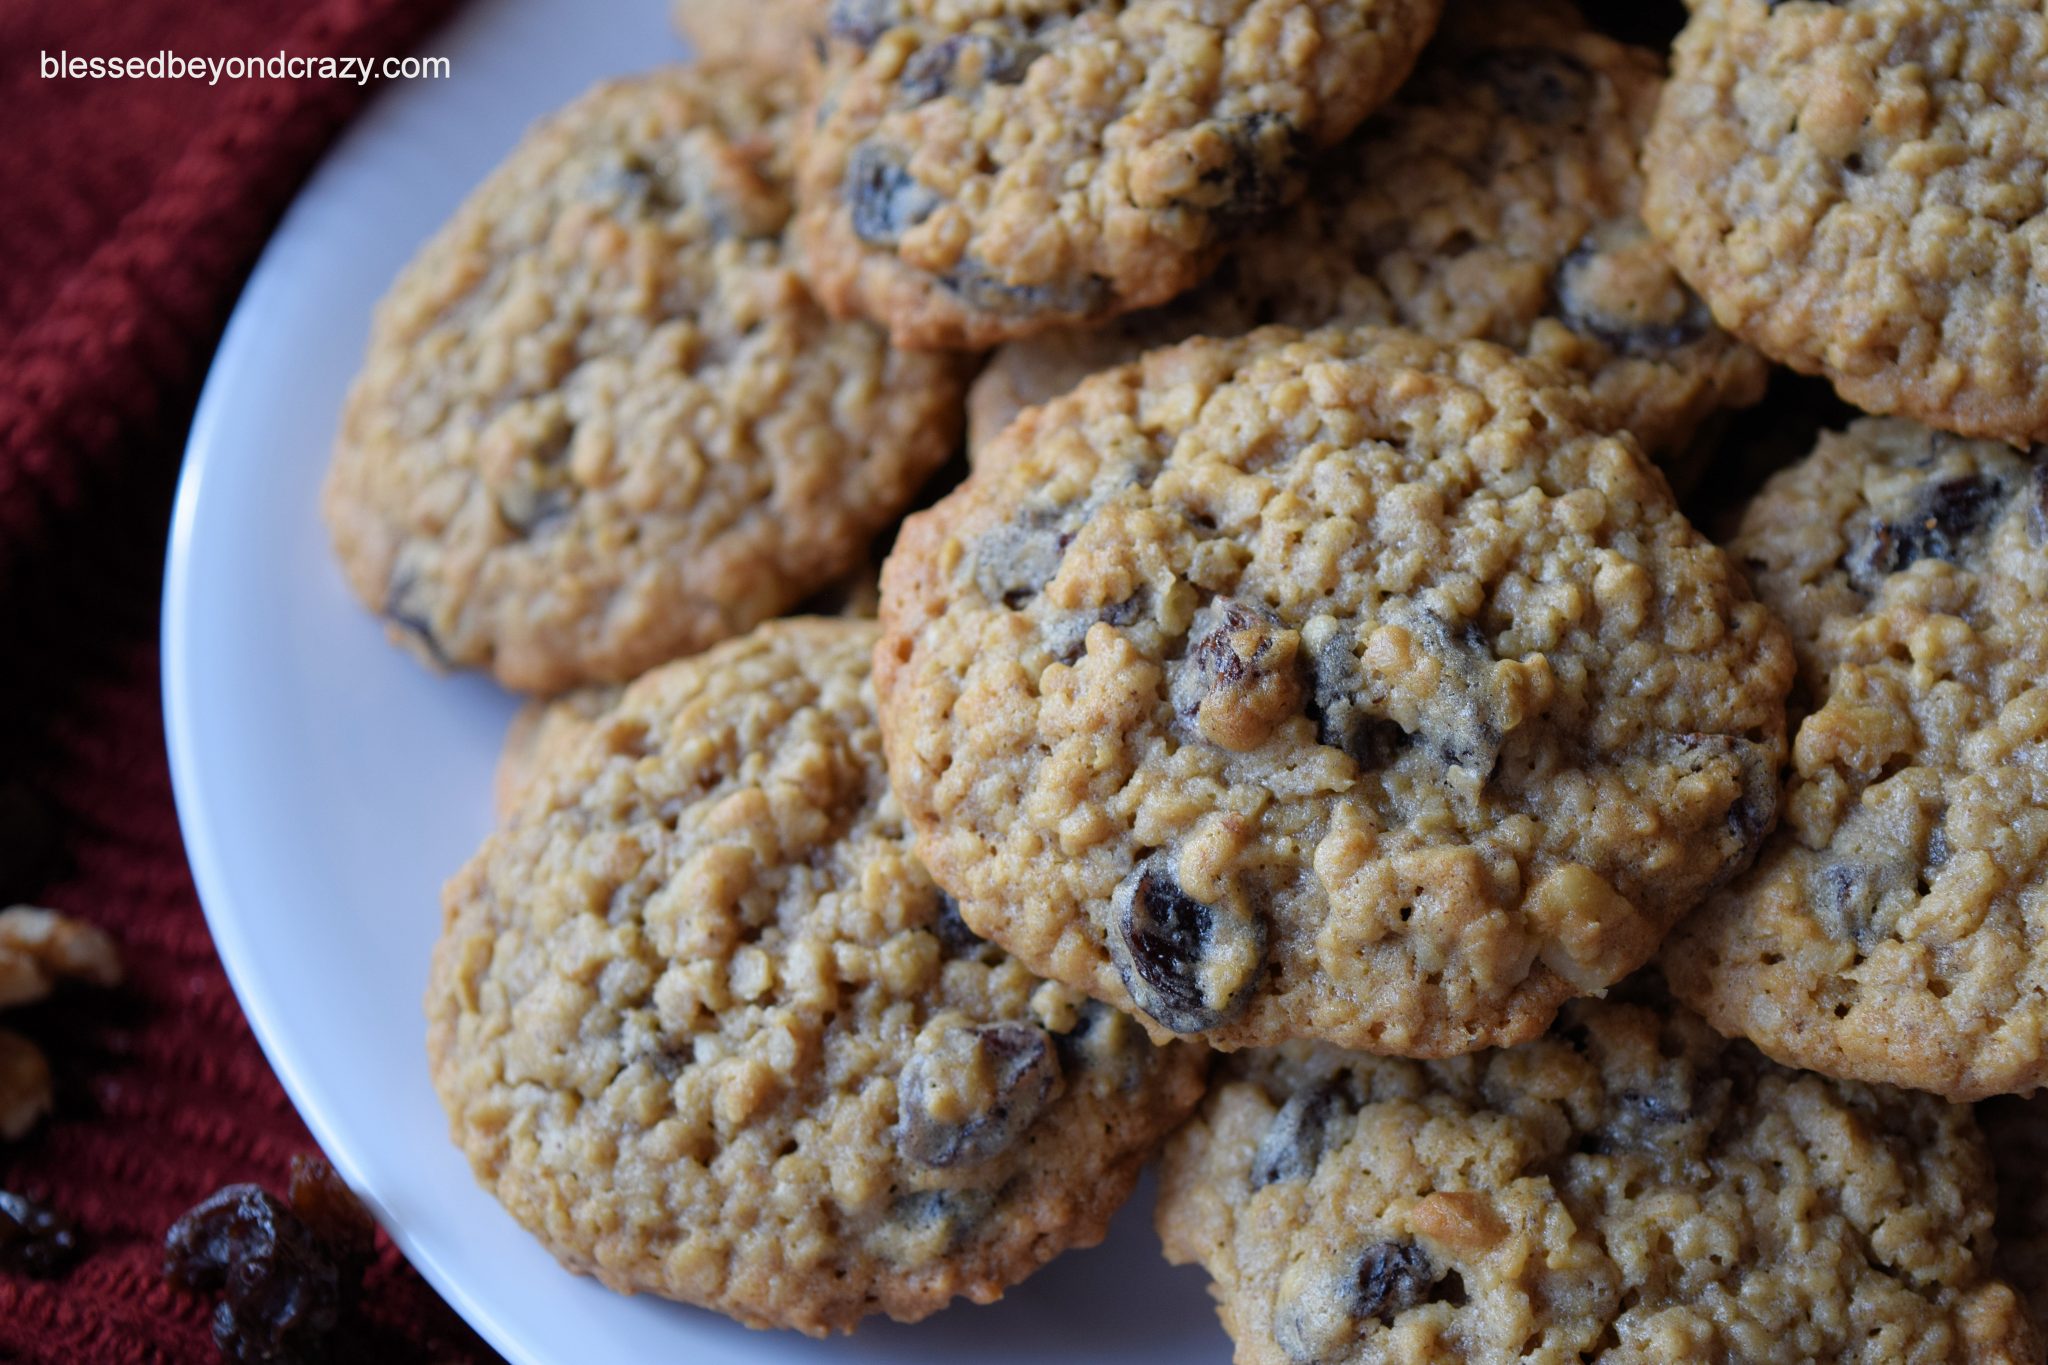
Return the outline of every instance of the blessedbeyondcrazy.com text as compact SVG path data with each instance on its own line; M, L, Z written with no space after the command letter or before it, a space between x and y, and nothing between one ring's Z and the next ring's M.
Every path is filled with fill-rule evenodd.
M224 80L271 79L305 79L340 80L366 86L372 79L448 79L452 67L447 57L295 56L282 51L267 56L188 57L166 50L147 57L78 56L65 51L40 53L40 73L43 79L101 80L137 79L196 80L214 86Z

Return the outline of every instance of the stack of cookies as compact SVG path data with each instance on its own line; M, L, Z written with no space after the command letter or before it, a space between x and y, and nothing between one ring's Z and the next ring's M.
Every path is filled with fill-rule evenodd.
M416 654L537 697L507 742L497 831L449 885L427 1006L432 1074L478 1177L570 1268L765 1325L822 1333L996 1296L1064 1249L1092 1243L1158 1153L1164 1254L1206 1268L1240 1362L2040 1359L2048 1297L2048 1116L2027 1096L2048 1081L2048 457L2048 14L2039 0L1702 0L1585 16L1555 0L681 0L699 62L604 86L539 126L410 266L382 307L329 474L325 508L349 582Z

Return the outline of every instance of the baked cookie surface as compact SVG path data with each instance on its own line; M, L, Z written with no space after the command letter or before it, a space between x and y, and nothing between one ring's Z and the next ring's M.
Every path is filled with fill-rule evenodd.
M696 63L750 63L762 70L788 71L806 77L813 74L822 56L830 0L671 0L672 24L691 48Z
M1532 1037L1566 997L1608 986L1650 956L1670 923L1746 862L1774 818L1791 655L1781 633L1721 552L1690 528L1635 444L1593 430L1583 389L1498 347L1368 329L1297 334L1279 328L1156 351L1018 419L961 489L907 522L885 569L877 686L893 784L916 830L920 855L972 925L1041 972L1174 1031L1229 1048L1310 1036L1374 1051L1437 1056Z
M616 702L624 688L620 685L591 685L549 698L531 698L522 705L507 728L493 776L493 807L500 821L509 819L523 801L537 774L552 768L577 744L595 721Z
M1156 1049L1129 1019L1033 975L966 931L917 862L885 782L867 675L876 627L857 621L797 620L775 624L643 677L536 774L512 819L449 884L427 1000L432 1076L478 1178L565 1264L622 1291L649 1291L716 1309L751 1325L846 1330L868 1312L914 1320L961 1294L985 1302L1068 1246L1096 1242L1158 1139L1189 1111L1200 1091L1204 1057L1188 1044Z
M1194 335L1231 336L1261 325L1397 324L1446 340L1490 339L1588 377L1597 399L1654 455L1668 462L1708 414L1759 398L1766 375L1762 358L1714 326L1703 304L1672 270L1638 218L1641 182L1635 163L1656 102L1662 64L1656 55L1591 32L1567 4L1500 0L1453 0L1409 83L1344 143L1311 164L1312 193L1231 248L1215 275L1175 302L1118 319L1097 332L1060 329L999 347L970 391L970 448L987 443L1020 409L1063 393L1088 374Z
M1844 397L1867 411L1904 415L1962 433L2026 441L2048 437L2048 314L2038 301L2048 269L2048 20L2040 3L1915 0L1698 0L1674 52L1673 69L1646 152L1646 219L1723 325L1787 365L1828 376Z
M1969 1110L1928 1096L1787 1071L1681 1010L1579 1000L1568 1004L1547 1036L1515 1048L1435 1064L1376 1058L1299 1044L1223 1058L1200 1114L1167 1145L1157 1219L1169 1260L1206 1266L1240 1365L1474 1361L2015 1362L2034 1360L2039 1347L2015 1292L1990 1269L1994 1182Z
M808 278L829 307L882 320L900 345L977 347L1058 324L1082 324L1167 300L1210 270L1225 239L1301 193L1303 156L1342 138L1405 77L1434 24L1441 0L993 0L834 0L823 85L799 180L800 232Z
M745 630L845 572L953 449L965 376L951 358L895 353L872 325L832 321L808 296L781 244L789 211L786 140L798 98L794 79L731 67L673 70L600 87L534 130L412 262L378 310L363 371L349 396L323 505L349 583L402 640L439 665L485 667L511 688L549 693L590 681L625 681L651 665Z
M1953 437L1898 419L1868 419L1823 437L1807 460L1774 478L1752 503L1731 546L1761 597L1791 627L1807 712L1797 725L1783 822L1749 873L1715 896L1675 934L1665 964L1673 989L1725 1031L1744 1034L1779 1060L1840 1075L1928 1089L1962 1100L2048 1084L2048 722L2048 465L2001 444Z

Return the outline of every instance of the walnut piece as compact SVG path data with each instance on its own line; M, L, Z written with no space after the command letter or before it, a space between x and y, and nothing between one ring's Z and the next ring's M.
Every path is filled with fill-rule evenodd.
M0 1008L33 1003L46 997L61 980L74 980L102 987L115 987L123 979L120 958L113 941L102 930L60 913L18 904L0 911ZM14 1141L24 1136L52 1107L53 1091L50 1067L40 1050L28 1039L0 1029L0 1141Z
M114 942L98 928L57 912L19 904L0 911L0 1007L31 1003L46 997L60 979L72 979L103 987L118 986L123 972Z
M53 1097L51 1073L42 1053L28 1040L12 1032L0 1029L0 1141L13 1141L25 1136L38 1120L51 1109Z

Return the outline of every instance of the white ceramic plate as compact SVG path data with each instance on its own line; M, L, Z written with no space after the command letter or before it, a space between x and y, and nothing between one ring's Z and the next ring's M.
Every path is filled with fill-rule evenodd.
M958 1306L912 1328L877 1322L852 1338L819 1344L790 1333L750 1333L704 1311L614 1295L561 1269L473 1181L447 1134L425 1070L421 1005L441 886L488 830L490 772L514 702L477 678L436 679L395 650L346 594L316 514L317 491L342 396L365 343L371 306L407 257L534 119L598 79L682 56L658 0L594 7L579 0L481 0L425 49L452 59L452 79L387 88L317 173L271 242L228 328L194 424L171 540L164 614L164 699L176 798L199 891L229 974L270 1060L324 1148L429 1280L500 1350L519 1364L1107 1360L1201 1365L1230 1358L1196 1270L1166 1267L1149 1226L1150 1186L1125 1210L1103 1247L1063 1258L994 1307Z

